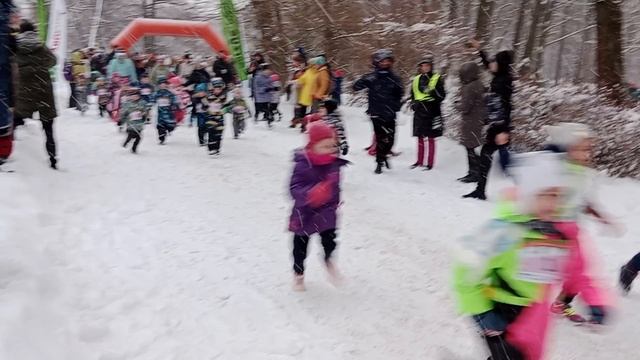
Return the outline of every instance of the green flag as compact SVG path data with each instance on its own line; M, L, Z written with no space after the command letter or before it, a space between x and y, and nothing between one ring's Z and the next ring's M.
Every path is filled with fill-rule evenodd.
M220 4L221 8L223 28L224 35L234 60L234 62L238 76L242 80L246 80L247 76L244 59L244 53L242 44L242 40L235 8L232 0L221 0Z
M42 42L47 42L48 20L48 15L45 0L37 0L37 6L38 28L39 36Z

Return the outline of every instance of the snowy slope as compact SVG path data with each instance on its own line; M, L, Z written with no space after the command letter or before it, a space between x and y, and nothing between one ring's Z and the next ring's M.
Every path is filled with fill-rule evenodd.
M120 148L122 137L110 122L96 117L94 111L84 118L67 109L56 125L62 171L48 170L38 123L32 122L18 132L12 173L0 173L0 186L6 193L0 209L0 359L23 360L233 360L336 359L398 360L411 359L484 360L483 349L469 321L455 314L449 283L449 249L452 242L488 218L493 204L459 199L472 188L454 181L465 173L465 149L447 140L440 140L436 171L411 171L406 167L414 161L409 118L403 118L397 149L405 153L393 161L394 170L381 176L373 176L373 160L360 150L370 141L371 131L362 109L349 108L345 116L352 153L349 158L354 164L345 171L344 202L338 264L349 281L338 290L326 282L317 241L313 243L308 262L308 292L291 292L290 235L285 231L290 204L287 192L292 150L302 144L302 136L280 122L273 131L252 124L241 140L224 139L222 158L212 160L195 143L195 129L179 128L164 147L156 145L154 128L147 128L139 156ZM619 315L605 333L595 335L562 322L556 329L550 359L604 359L601 349L607 349L607 358L634 359L640 297L637 290L626 299L616 299ZM640 249L640 224L632 222L640 216L640 183L604 178L601 197L629 230L621 240L604 236L594 227L591 247L598 260L595 269L605 283L613 286L618 266ZM508 181L498 178L491 183L490 196ZM284 107L288 119L293 109Z

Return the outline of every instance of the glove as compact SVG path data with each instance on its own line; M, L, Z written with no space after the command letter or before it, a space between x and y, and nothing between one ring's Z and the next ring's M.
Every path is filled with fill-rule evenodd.
M591 306L590 308L591 314L591 318L589 319L589 323L599 325L603 325L606 317L605 311L603 307L601 306Z
M349 151L349 147L347 146L345 146L342 150L342 155L345 156L347 155Z
M307 196L307 204L313 208L317 208L322 206L326 204L330 200L331 196L331 183L328 181L323 181L313 187L309 192Z

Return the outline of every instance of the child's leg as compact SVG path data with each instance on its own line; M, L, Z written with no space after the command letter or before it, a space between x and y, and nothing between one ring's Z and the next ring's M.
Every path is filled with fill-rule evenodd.
M306 258L307 254L307 248L309 240L309 236L299 235L295 235L293 239L293 254L294 262L293 269L296 274L300 275L304 275L304 262Z
M132 148L132 152L137 152L138 145L140 144L141 140L141 135L140 133L136 131L134 134L134 142Z
M214 144L214 150L219 151L221 148L221 144L223 136L224 127L222 126L218 126L220 127L216 127L215 131Z
M207 143L209 151L213 151L217 149L215 149L215 145L216 131L214 126L209 126L207 129L207 135L208 139Z
M131 130L128 130L127 132L127 136L125 142L124 141L123 147L126 147L128 144L133 138L133 134Z
M334 228L320 233L322 246L323 246L325 254L325 261L329 261L333 253L337 246L335 240L337 236Z
M205 136L207 132L207 130L205 126L198 126L198 132L197 130L198 136L199 145L205 145Z
M166 138L166 130L164 126L162 125L157 125L158 135L158 137L161 143L165 143L164 142Z
M241 120L240 116L236 115L234 115L233 121L233 125L234 137L236 138L239 136L240 132L240 120Z

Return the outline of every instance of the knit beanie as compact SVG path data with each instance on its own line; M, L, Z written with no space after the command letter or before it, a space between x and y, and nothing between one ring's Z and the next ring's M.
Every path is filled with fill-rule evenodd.
M309 139L308 141L307 148L312 148L316 144L321 141L327 139L334 139L336 136L334 129L323 121L319 121L309 124L307 131Z
M592 137L591 129L586 125L578 123L572 123L567 122L552 126L547 126L543 129L549 134L549 143L559 147L565 151L570 147L585 139Z
M327 62L325 57L323 56L319 56L312 58L309 62L312 64L319 66L322 66L326 64Z
M514 167L510 170L516 180L518 199L518 210L523 214L531 214L535 200L537 195L549 188L562 187L568 186L568 182L566 176L564 163L561 156L557 154L549 152L535 152L518 155L514 160Z

